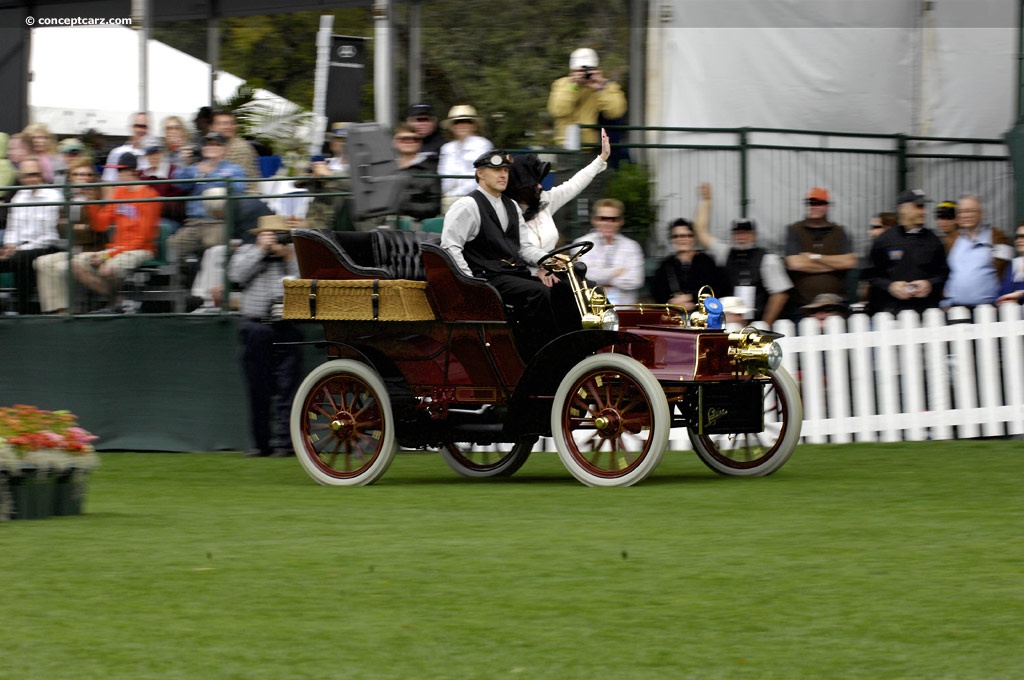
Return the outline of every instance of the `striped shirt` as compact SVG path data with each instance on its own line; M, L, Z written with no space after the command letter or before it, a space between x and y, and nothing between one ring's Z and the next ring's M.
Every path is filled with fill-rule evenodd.
M64 200L60 191L52 188L30 189L26 188L17 191L10 202L12 206L9 210L7 225L4 235L4 245L16 246L18 250L43 249L60 246L61 238L57 228L60 212L60 206L33 206L32 203L60 202Z

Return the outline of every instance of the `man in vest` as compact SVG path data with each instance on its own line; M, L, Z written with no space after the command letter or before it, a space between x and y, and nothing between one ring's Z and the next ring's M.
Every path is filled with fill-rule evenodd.
M848 296L848 272L857 267L857 256L843 227L829 221L827 216L830 205L830 195L826 188L816 187L811 189L805 197L806 217L788 227L785 255L785 263L794 285L791 298L794 317L802 316L800 308L812 302L817 295L824 293L836 294L845 300Z
M550 277L539 278L530 273L530 266L535 267L547 252L520 239L520 228L523 223L521 210L516 202L503 195L513 158L503 150L492 150L484 153L474 161L477 189L453 203L445 216L440 243L464 275L482 278L496 288L504 303L514 308L519 319L529 320L531 328L525 331L520 324L516 339L521 352L527 360L557 334L556 318L552 310L549 286L554 284Z
M719 267L723 268L731 286L731 291L723 291L723 295L738 297L742 301L744 308L751 311L745 320L757 319L769 328L777 320L784 309L793 285L779 256L758 246L755 221L746 217L732 221L732 245L717 240L711 235L709 227L711 208L711 186L705 183L700 186L700 199L693 227L697 242L706 249Z

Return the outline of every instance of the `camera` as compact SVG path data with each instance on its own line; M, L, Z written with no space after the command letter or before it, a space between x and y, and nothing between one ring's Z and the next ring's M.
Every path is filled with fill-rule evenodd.
M592 79L595 68L588 66L582 66L583 75L583 79L588 81Z
M190 163L194 164L198 163L203 160L202 149L202 144L194 144L189 146L190 152Z
M292 243L292 235L290 231L277 231L275 233L278 245L287 245Z

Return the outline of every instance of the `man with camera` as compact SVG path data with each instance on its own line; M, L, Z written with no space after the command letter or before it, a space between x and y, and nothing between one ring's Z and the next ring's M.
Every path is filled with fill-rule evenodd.
M246 456L251 457L283 457L293 455L288 424L291 402L301 380L301 351L297 345L280 344L298 342L304 339L295 323L281 319L271 310L283 301L283 278L298 276L298 267L291 239L290 227L280 215L268 215L258 219L255 243L242 244L231 258L228 268L228 278L242 288L240 311L244 318L240 328L242 351L241 359L248 392L251 430L255 446Z
M548 111L555 121L555 143L561 147L566 142L566 127L570 125L597 125L600 115L607 120L621 118L627 110L626 98L619 84L606 79L599 67L598 55L592 48L580 48L571 53L570 60L570 72L568 76L560 78L552 84L548 104ZM597 144L599 140L599 130L587 129L580 132L580 143Z

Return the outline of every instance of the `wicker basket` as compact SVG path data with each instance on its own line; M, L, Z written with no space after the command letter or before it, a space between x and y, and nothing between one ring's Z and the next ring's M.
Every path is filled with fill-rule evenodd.
M409 280L333 280L299 279L284 281L284 319L348 320L415 321L432 320L436 318L427 298L425 282Z

